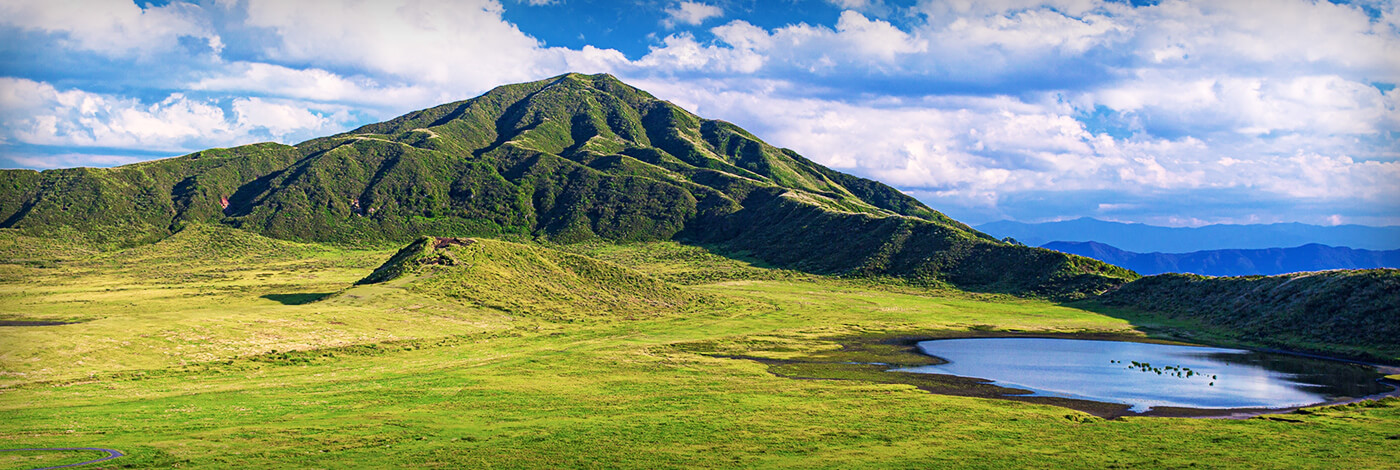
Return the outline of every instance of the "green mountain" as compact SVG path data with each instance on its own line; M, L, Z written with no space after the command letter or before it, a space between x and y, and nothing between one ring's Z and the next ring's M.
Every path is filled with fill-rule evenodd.
M673 239L759 259L772 265L828 274L895 276L926 284L949 284L968 289L1075 298L1104 291L1136 277L1135 273L1087 258L1003 243L952 219L884 184L832 171L789 150L774 147L728 122L704 119L609 76L569 74L545 80L499 87L481 96L420 111L344 133L291 146L265 143L107 169L7 170L0 172L0 228L15 228L28 235L66 237L105 247L131 246L160 240L190 223L219 223L282 239L355 244L409 241L419 236L529 238L556 243Z

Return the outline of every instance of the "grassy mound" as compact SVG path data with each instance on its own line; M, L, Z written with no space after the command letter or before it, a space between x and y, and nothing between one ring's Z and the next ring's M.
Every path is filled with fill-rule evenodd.
M519 315L564 322L603 318L640 318L680 310L700 300L696 294L641 273L591 258L541 247L484 239L422 237L402 249L358 284L372 284L400 280L410 291L441 299L454 299Z

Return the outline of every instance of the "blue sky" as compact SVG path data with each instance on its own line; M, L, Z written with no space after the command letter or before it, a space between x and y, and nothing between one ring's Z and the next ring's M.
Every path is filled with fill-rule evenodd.
M497 85L539 79L567 72L607 72L706 117L728 120L833 168L886 182L961 220L974 224L1003 219L1038 221L1087 217L1167 225L1282 222L1400 225L1400 7L1390 1L1227 0L1130 2L1089 0L719 0L689 1L515 0L481 1L385 0L335 1L233 0L142 2L0 0L0 168L109 166L261 141L293 143L481 93Z

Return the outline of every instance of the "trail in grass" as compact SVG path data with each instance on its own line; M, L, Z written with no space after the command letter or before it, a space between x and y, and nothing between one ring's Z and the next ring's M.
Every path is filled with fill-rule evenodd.
M22 448L20 449L0 449L0 452L15 451L78 451L83 450L98 451L107 453L109 455L97 459L78 463L63 465L37 468L33 470L43 470L76 467L111 460L126 455L116 449L98 448Z

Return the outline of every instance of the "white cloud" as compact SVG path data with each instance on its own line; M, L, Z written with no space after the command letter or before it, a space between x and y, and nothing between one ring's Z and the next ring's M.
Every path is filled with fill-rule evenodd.
M146 156L77 153L43 154L21 153L7 153L0 153L0 160L6 160L22 168L46 169L53 168L92 167L108 167L134 163L152 159Z
M1244 2L1174 1L1146 7L1121 10L1120 19L1131 24L1134 34L1134 50L1143 55L1177 58L1169 63L1175 67L1207 67L1220 71L1236 70L1250 64L1253 69L1286 74L1297 73L1316 74L1322 71L1349 70L1378 81L1400 81L1400 37L1393 21L1373 21L1360 7L1323 1ZM1380 4L1390 14L1395 14L1396 3Z
M725 72L750 73L758 70L764 65L765 57L749 48L725 48L702 45L688 32L669 36L664 39L662 47L656 48L636 63L639 67L674 71L685 70L703 70Z
M333 123L342 125L348 116L342 113L329 116L290 102L270 102L255 98L234 99L231 105L233 112L230 116L215 101L192 99L180 93L171 94L156 103L144 103L135 99L76 90L59 90L49 84L25 79L0 78L0 104L4 105L0 117L0 137L6 142L47 146L119 148L148 151L190 151L213 147L246 144L271 138L284 141L294 135L305 138L327 130Z
M502 6L497 1L482 0L438 3L407 0L333 2L329 0L313 1L247 0L247 25L269 29L277 40L267 54L276 61L296 62L327 69L355 69L372 76L388 76L465 98L501 84L538 79L570 71L592 72L606 71L626 60L619 52L588 47L581 50L542 47L540 43L501 18Z
M1084 106L1103 105L1116 110L1135 112L1146 116L1157 126L1177 132L1206 133L1224 131L1253 136L1275 132L1297 132L1326 135L1337 134L1377 134L1384 131L1400 131L1395 117L1400 110L1393 97L1385 96L1375 87L1333 75L1282 77L1236 77L1198 78L1191 74L1184 78L1153 70L1144 70L1134 79L1118 85L1085 93L1076 99Z
M1113 39L1113 34L1126 29L1111 18L1103 15L1086 15L1081 18L1071 17L1052 10L1039 9L1021 11L1010 14L959 18L932 35L943 49L960 48L976 50L990 47L1018 54L1040 54L1056 51L1069 54L1079 54Z
M1035 9L1051 9L1075 16L1081 15L1106 4L1100 0L919 0L916 10L937 20L947 18L973 16L983 16Z
M223 48L221 37L212 31L200 6L176 1L167 5L142 7L133 2L92 0L76 1L39 2L22 0L2 0L0 4L0 24L26 30L60 34L66 37L64 43L73 48L117 56L127 56L175 49L178 45L178 38L185 36L204 39L215 54Z
M995 206L1002 198L1022 192L1112 191L1128 195L1230 188L1261 192L1289 200L1357 200L1378 203L1400 199L1400 161L1358 160L1345 156L1349 149L1326 140L1294 142L1279 146L1259 140L1204 140L1188 136L1172 139L1143 136L1121 139L1091 132L1057 103L1040 104L1011 97L935 97L862 104L785 96L798 87L787 82L710 80L699 86L658 81L643 83L658 96L692 108L701 115L725 119L750 128L771 143L793 149L822 164L882 180L903 189L969 205ZM1302 153L1286 150L1312 146L1320 151Z
M886 62L894 60L897 55L921 52L927 49L927 43L920 41L885 21L867 19L864 15L851 11L843 11L839 18L836 27L836 37L850 46L851 50L863 57L874 57Z
M668 28L672 28L679 24L696 26L711 18L723 16L723 8L699 2L682 1L664 10L667 16L662 23Z
M842 9L854 10L858 10L870 7L874 2L870 0L829 0L830 3Z
M236 117L235 121L237 125L248 128L264 128L274 137L280 139L294 132L305 130L316 131L324 130L330 124L330 120L305 108L286 104L268 102L258 98L241 98L233 100L232 107Z
M254 93L280 97L323 102L357 104L402 111L404 107L426 107L461 98L434 91L427 87L418 85L384 86L374 80L364 77L349 78L317 68L297 69L273 64L238 62L229 65L226 70L188 85L193 90Z
M810 72L844 71L846 67L891 67L900 56L925 51L928 46L926 42L916 38L885 21L869 19L855 11L845 11L840 16L835 29L804 24L792 25L768 31L741 20L736 20L710 30L723 45L698 43L689 33L667 36L660 47L656 47L635 64L659 72L710 69L742 73L754 73L768 65Z

